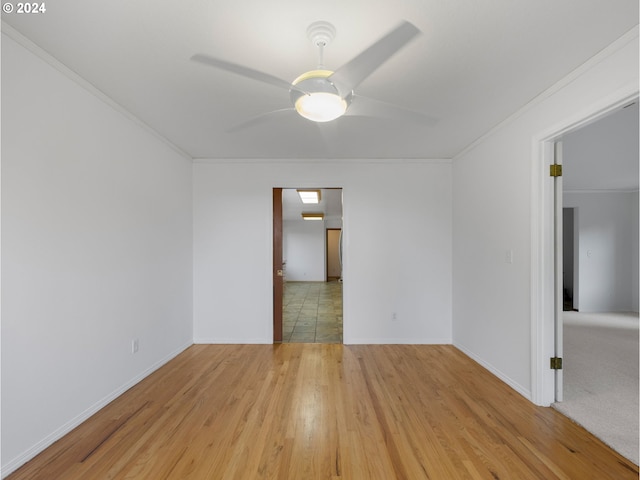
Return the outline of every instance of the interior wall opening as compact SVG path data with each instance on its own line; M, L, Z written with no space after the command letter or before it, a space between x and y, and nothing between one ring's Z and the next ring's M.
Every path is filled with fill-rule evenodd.
M314 188L300 187L282 189L282 299L282 343L343 343L343 302L342 247L342 188ZM303 197L317 195L317 200L304 203Z
M627 89L615 97L606 98L594 104L580 116L574 116L553 128L542 132L534 137L534 147L532 158L532 226L531 301L532 335L532 399L537 405L548 406L554 403L556 396L555 371L549 367L549 359L554 356L556 337L555 314L558 294L562 300L562 282L557 282L555 260L557 256L555 201L557 194L554 181L550 174L550 165L555 163L555 144L569 134L600 120L621 109L627 110L638 102L638 92L634 89ZM602 157L607 159L600 164L606 167L610 166L609 157ZM574 301L579 292L574 284ZM634 255L634 264L637 264L637 251ZM582 308L582 298L578 298L580 308ZM633 285L632 290L638 291L637 285Z

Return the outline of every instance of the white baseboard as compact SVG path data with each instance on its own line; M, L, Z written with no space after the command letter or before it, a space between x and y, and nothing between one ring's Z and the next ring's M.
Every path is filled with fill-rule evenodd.
M165 357L99 401L43 439L17 457L2 465L0 469L0 477L4 478L13 472L81 424L118 397L174 358L192 345L191 342L182 346Z
M501 380L529 401L533 401L531 391L518 383L490 364L480 358L468 349L462 345L454 342L453 346L464 353L467 356L472 359Z
M451 345L452 341L451 338L346 338L343 343L346 345L382 345L386 344L391 345Z
M254 344L274 344L273 339L269 340L262 338L210 338L204 337L202 338L194 338L194 344L203 344L205 345L210 344L231 345Z
M417 339L415 338L404 339L406 338L357 338L355 339L345 339L343 344L348 345L402 344L417 345L451 345L453 341L449 338L442 339L438 338ZM221 344L272 344L273 340L267 340L263 338L243 338L239 339L227 338L210 338L205 337L194 339L194 344Z

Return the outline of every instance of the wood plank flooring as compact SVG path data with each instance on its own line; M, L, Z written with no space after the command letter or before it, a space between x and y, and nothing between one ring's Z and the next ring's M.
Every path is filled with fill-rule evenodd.
M337 344L285 344L277 345L194 345L10 476L10 480L29 479L373 479L617 479L637 479L639 468L553 409L534 406L452 346L379 345L373 346L345 346Z

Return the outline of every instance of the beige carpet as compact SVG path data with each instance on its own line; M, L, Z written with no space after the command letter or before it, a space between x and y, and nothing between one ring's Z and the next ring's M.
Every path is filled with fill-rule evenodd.
M564 350L563 359L564 381L564 400L552 406L584 427L627 458L638 464L640 444L639 420L639 318L637 313L613 313L605 314L564 312Z

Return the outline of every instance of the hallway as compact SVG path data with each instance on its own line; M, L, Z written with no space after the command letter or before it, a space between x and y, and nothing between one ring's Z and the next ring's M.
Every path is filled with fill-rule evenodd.
M330 282L286 282L284 287L283 304L283 343L342 343L343 339L342 290L342 283L335 281Z

